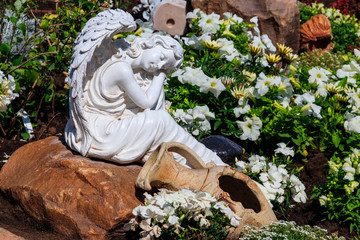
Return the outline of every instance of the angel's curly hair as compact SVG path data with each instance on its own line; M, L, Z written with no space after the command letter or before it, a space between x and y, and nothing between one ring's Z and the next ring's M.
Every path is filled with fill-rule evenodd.
M173 38L168 36L159 35L155 34L157 35L154 35L150 38L142 38L140 37L136 38L129 48L126 50L126 54L130 57L135 58L139 57L143 50L153 48L159 45L163 47L165 49L169 49L173 51L174 52L174 56L177 61L174 67L176 68L180 66L183 60L184 51L179 42L178 42L174 39Z

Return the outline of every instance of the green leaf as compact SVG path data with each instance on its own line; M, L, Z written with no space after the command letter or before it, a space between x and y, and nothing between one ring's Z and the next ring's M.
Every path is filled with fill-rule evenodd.
M26 32L26 25L24 23L20 23L18 26L20 30L21 30L23 35L25 36Z
M50 39L53 43L54 42L57 40L57 35L54 31L54 33L51 33L50 35Z
M347 82L347 77L345 78L343 78L338 85L338 86L345 87Z
M286 133L279 133L278 135L281 137L289 138L292 136L290 134Z
M34 70L27 70L26 69L25 74L26 79L32 82L34 82L37 78L39 74L39 72Z
M14 5L17 11L21 11L20 10L22 6L25 1L21 0L16 0L18 1L15 1Z
M10 20L14 25L18 20L19 19L13 16L11 16L10 19Z
M55 52L56 50L56 46L50 46L48 49L49 52Z
M53 63L49 65L48 70L54 70L55 68L55 63Z
M220 121L216 121L214 125L214 130L218 129L218 127L223 123Z
M47 89L45 93L45 99L44 97L45 102L50 102L52 100L54 93L54 89Z
M66 39L70 34L68 31L64 31L63 34Z
M3 43L0 45L0 50L1 54L6 55L8 55L11 49L11 46L9 44Z
M292 140L295 144L299 146L303 141L301 140L303 139L298 139L292 138Z
M24 37L22 36L16 36L15 39L16 41L14 42L18 43L22 42L24 39Z
M332 135L332 141L335 147L339 147L340 141L341 143L341 137L340 139L339 135Z
M14 66L18 66L21 62L24 56L22 55L17 55L13 57L12 62Z
M4 71L7 71L9 67L9 65L5 63L0 63L0 69Z
M30 134L26 132L27 133L22 133L20 134L23 139L26 140L30 138Z
M49 26L49 21L47 20L43 20L40 25L40 28L44 30L46 30Z

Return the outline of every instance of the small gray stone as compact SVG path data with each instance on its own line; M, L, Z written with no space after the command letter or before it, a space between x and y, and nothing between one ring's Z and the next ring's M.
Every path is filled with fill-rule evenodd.
M215 136L210 136L201 140L200 142L202 143L208 148L215 152L223 161L231 166L235 166L235 157L239 158L243 155L243 151L242 147L233 141L223 136L219 135L213 135Z

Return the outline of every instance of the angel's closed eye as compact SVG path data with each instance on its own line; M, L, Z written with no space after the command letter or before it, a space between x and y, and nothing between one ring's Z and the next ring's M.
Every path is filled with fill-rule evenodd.
M163 54L160 55L160 59L161 61L165 60L165 55Z

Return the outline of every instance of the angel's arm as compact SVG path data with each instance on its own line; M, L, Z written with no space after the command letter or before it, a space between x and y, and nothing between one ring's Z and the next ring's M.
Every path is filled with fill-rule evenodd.
M163 92L163 86L164 80L166 76L165 73L161 72L155 75L150 86L145 93L136 81L133 71L130 65L126 63L122 62L117 62L119 63L112 64L107 70L105 75L103 76L106 81L113 81L112 85L115 87L121 87L131 99L135 104L144 109L149 109L153 107L158 101L162 90Z

